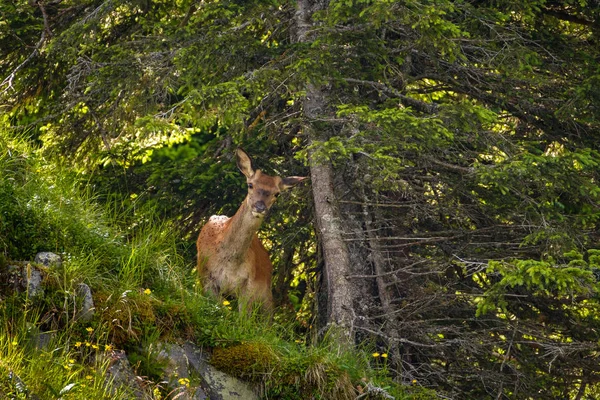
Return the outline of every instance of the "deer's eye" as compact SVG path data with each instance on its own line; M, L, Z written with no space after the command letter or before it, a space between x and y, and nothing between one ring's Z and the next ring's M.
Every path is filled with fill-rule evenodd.
M279 197L280 193L275 193L274 195L275 197Z
M252 183L248 183L248 187L249 189L253 189L253 184Z

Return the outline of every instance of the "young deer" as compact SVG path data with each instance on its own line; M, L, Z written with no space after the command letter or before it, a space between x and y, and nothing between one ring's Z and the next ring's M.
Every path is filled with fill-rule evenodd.
M270 313L273 306L271 287L272 264L267 252L260 241L256 233L268 211L281 191L286 190L306 178L294 176L283 178L276 176L270 176L252 168L250 157L242 149L237 149L236 154L237 166L246 177L248 188L248 194L233 217L213 215L202 229L197 240L198 260L197 269L204 289L216 295L223 294L235 295L241 304L251 307L253 303L258 302Z

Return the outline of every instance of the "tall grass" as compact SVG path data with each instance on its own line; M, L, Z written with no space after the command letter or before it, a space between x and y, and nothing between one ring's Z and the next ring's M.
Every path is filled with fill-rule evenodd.
M118 243L121 239L121 233L110 228L110 223L104 217L103 209L96 204L93 197L82 188L80 181L69 171L47 162L28 147L26 142L7 138L0 133L0 249L12 259L30 259L39 251L51 251L67 255L84 251L94 253L111 263L118 255Z
M33 398L48 399L80 399L84 398L97 399L131 399L126 388L113 387L106 373L109 363L108 352L109 348L99 335L93 346L77 346L74 337L74 331L70 325L61 330L41 332L42 322L47 311L43 305L28 301L20 301L19 296L5 297L0 304L0 391L0 399L29 399Z
M109 359L106 351L144 341L143 335L156 323L156 310L162 302L156 298L156 293L180 294L191 281L183 271L189 269L176 251L176 238L169 224L159 222L149 217L130 230L123 230L115 220L121 216L111 213L111 208L100 206L81 180L69 171L47 162L23 141L8 138L0 132L0 265L0 277L12 276L7 266L21 260L32 260L38 251L51 251L62 255L63 264L45 270L45 296L30 299L26 292L15 292L13 285L0 284L0 392L0 398L31 398L32 393L43 399L95 399L134 398L126 390L113 387L107 382L106 371ZM95 317L89 322L76 320L75 294L80 283L87 283L92 289L96 306ZM50 338L49 342L41 345L42 338Z
M177 235L173 226L167 222L152 217L137 225L131 236L127 238L126 245L127 249L122 259L119 274L119 279L131 286L153 285L156 289L171 290L182 290L191 281L185 274L185 260L177 252Z

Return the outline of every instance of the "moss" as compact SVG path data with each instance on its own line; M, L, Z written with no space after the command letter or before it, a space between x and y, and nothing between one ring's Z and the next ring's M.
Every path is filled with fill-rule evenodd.
M257 342L248 342L224 348L214 348L211 360L211 364L221 371L240 378L244 378L259 384L265 397L272 398L300 399L311 398L350 400L356 398L356 391L348 373L333 363L320 358L311 357L293 360L277 355L273 349L266 344Z
M214 367L233 376L247 378L255 380L262 374L267 373L277 360L276 356L270 347L262 343L256 342L249 342L223 348L214 348L210 362Z

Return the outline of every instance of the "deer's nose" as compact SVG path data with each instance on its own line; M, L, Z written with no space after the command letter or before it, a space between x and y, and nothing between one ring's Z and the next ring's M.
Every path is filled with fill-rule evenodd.
M262 201L257 201L254 205L254 211L258 213L265 213L267 210L267 208L264 202Z

